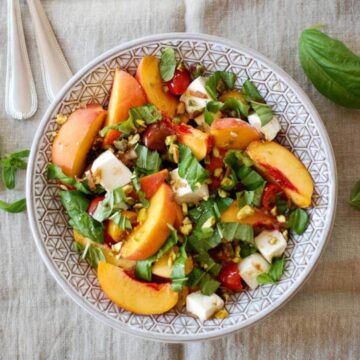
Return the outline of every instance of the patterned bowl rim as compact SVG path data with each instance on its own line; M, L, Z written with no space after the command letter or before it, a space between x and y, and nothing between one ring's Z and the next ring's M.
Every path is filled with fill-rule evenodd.
M274 312L291 299L309 277L320 257L331 234L334 222L337 199L337 173L334 153L325 127L316 109L306 94L295 81L285 71L261 54L243 45L220 37L198 33L187 33L175 32L147 36L123 43L103 53L78 71L64 86L46 111L37 130L32 144L26 180L26 190L27 208L31 231L37 248L48 269L57 282L72 300L94 317L114 328L142 338L175 343L192 342L217 338L237 331L254 324ZM306 105L324 140L324 147L326 151L330 168L329 172L333 179L329 197L330 214L325 225L321 241L306 268L293 284L286 294L273 302L267 309L261 311L256 315L238 324L206 334L207 333L188 335L156 334L139 330L121 322L116 322L94 308L69 286L67 280L63 278L48 255L39 233L35 218L35 205L33 201L33 176L38 148L44 130L52 115L70 89L85 75L101 63L114 56L119 52L131 47L138 46L151 41L170 41L176 39L193 41L197 40L214 43L240 51L244 51L255 59L262 62L276 73L278 77L285 81L297 92L302 103Z

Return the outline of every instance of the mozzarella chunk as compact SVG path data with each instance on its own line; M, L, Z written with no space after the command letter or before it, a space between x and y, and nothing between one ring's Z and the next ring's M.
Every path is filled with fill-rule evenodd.
M211 99L211 97L207 91L205 87L206 82L206 78L200 76L192 81L184 93L181 97L180 100L185 103L186 111L191 115L203 111L207 104Z
M178 172L178 168L170 172L172 188L175 194L175 198L176 202L181 203L192 203L200 201L209 196L208 184L203 184L199 186L196 190L192 190L187 180L180 177Z
M273 116L272 120L265 125L266 126L261 126L261 120L259 116L255 113L253 113L248 116L248 121L250 125L254 127L263 134L266 140L271 141L273 140L281 129L281 127L277 116Z
M224 307L224 301L215 293L209 296L201 294L201 290L188 295L186 299L186 307L187 311L197 316L201 320L203 321L208 319L218 311Z
M109 149L100 155L92 164L91 171L97 183L102 185L107 192L112 191L117 188L123 186L127 184L131 181L131 177L132 173Z
M241 277L247 284L252 290L255 290L259 284L258 284L257 280L257 276L268 271L270 265L258 252L249 256L242 260L242 262L238 266L239 272Z
M286 248L287 243L282 233L276 230L274 231L267 231L267 230L260 233L255 239L256 245L260 252L267 261L271 263L273 258L281 256L284 252Z

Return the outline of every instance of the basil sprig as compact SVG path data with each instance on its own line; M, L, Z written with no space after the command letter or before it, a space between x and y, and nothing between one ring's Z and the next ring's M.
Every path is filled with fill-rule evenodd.
M352 190L350 196L350 204L355 208L359 210L360 210L360 179L355 185Z
M210 75L206 82L205 87L207 91L212 98L212 99L216 100L219 94L220 93L227 89L233 89L235 84L236 79L236 75L232 72L226 71L216 71L211 75Z
M97 221L86 212L89 205L90 201L83 193L77 190L71 191L61 191L60 194L61 201L67 212L70 218L69 223L74 229L84 236L96 242L100 243L104 243L104 225Z
M161 55L159 68L161 76L164 82L170 81L173 77L175 72L176 66L176 59L175 52L173 48L165 48Z
M273 284L277 283L280 279L283 273L284 269L284 265L285 261L284 258L275 258L270 266L270 267L267 273L263 273L257 276L257 282L260 284Z
M26 208L26 199L24 198L22 199L21 199L11 203L0 200L0 209L10 213L19 213L25 210Z
M145 260L137 261L136 266L136 277L143 280L148 281L152 281L152 265L165 254L178 242L178 238L176 230L172 226L168 225L170 229L170 235L165 243L156 254L152 256Z
M143 121L147 125L154 123L161 120L162 118L161 112L152 104L147 104L142 106L130 108L128 115L129 115L127 120L118 124L109 125L103 128L99 133L100 136L104 137L108 131L112 129L120 131L122 133L121 137L126 137L136 132L138 127L140 126L139 120Z
M340 105L351 108L360 108L360 57L355 54L340 41L336 39L332 38L315 28L310 28L303 31L299 40L299 53L300 61L305 72L308 77L319 92L334 102Z
M7 155L2 159L0 159L0 166L2 169L2 179L4 184L6 188L11 189L15 188L16 180L16 174L18 169L26 169L28 163L22 159L29 156L30 150L23 150L21 151L12 153Z
M147 147L139 144L136 144L135 151L137 155L136 166L136 174L147 175L155 173L159 171L161 165L161 161L160 154L156 151L149 150Z
M209 173L200 163L192 153L190 149L184 144L179 144L180 158L179 164L179 168L178 172L180 177L187 180L193 190L199 185L205 182L209 177Z
M309 221L309 217L306 211L300 208L298 208L289 213L290 214L288 220L288 226L295 231L296 234L300 235L304 233L308 225Z

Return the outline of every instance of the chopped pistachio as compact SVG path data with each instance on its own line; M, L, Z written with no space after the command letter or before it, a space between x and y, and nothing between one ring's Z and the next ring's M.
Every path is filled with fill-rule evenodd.
M133 205L134 209L141 209L145 206L141 203L137 203Z
M270 215L276 216L277 214L277 207L276 206L272 208L270 212L272 214Z
M114 253L119 253L121 249L123 243L121 242L119 242L117 243L113 245L112 244L111 251Z
M213 155L216 157L220 158L220 153L218 148L216 147L214 147L213 150Z
M284 215L281 215L277 216L277 221L280 223L285 223L286 221L286 219Z
M168 91L169 93L169 89L168 86L164 85L163 87L163 91L167 93Z
M282 234L287 241L288 239L288 230L287 229L283 231Z
M183 224L192 224L192 223L189 217L185 217L183 220Z
M209 228L215 225L216 221L216 220L215 216L210 216L203 224L201 228L204 229Z
M185 103L181 101L180 101L177 107L176 112L177 114L181 114L180 115L185 113Z
M241 262L241 258L239 257L234 257L232 260L232 262L236 263L240 263Z
M221 182L221 186L226 187L228 187L232 185L233 183L232 179L228 178L229 177L224 177Z
M180 228L180 232L184 235L189 235L192 230L192 224L184 224L186 225L181 225Z
M140 139L140 135L138 134L134 134L136 135L130 135L128 139L128 144L133 145L137 144L138 143Z
M169 150L169 154L172 158L175 163L179 163L180 154L178 145L174 143L170 145Z
M234 138L236 138L238 135L236 132L232 131L230 131L230 136Z
M123 185L123 190L126 195L130 194L133 190L134 190L132 185L128 184L124 186Z
M113 143L116 149L117 149L122 152L125 152L127 150L128 144L127 140L125 139L120 139L122 140L117 140Z
M143 207L143 209L142 207L138 213L137 217L137 221L140 223L146 222L145 221L147 217L147 209Z
M62 125L67 121L68 117L66 115L59 113L61 114L57 114L56 118L56 122L58 125Z
M229 195L227 191L226 193L226 191L222 189L218 189L218 194L221 198L225 198Z
M222 310L217 311L214 316L215 316L216 319L224 319L229 316L228 310L227 312L225 309L220 309Z
M272 246L273 245L277 243L277 238L273 237L269 240L269 242Z
M182 211L184 215L187 215L188 213L188 207L186 203L184 203L186 202L182 203Z
M255 212L255 210L249 205L245 205L245 206L241 208L238 212L236 216L238 220L241 220L249 216L254 214Z
M177 140L177 136L175 135L170 135L166 137L165 139L165 143L168 147L169 146L172 144Z
M138 126L142 127L146 127L146 125L145 121L141 119L137 119L136 122Z
M221 168L216 168L214 171L214 176L216 177L220 177L222 175L223 169Z

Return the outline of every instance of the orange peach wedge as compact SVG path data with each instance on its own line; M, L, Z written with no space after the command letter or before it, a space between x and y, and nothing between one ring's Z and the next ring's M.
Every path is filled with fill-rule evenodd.
M170 117L172 117L175 115L178 103L178 99L174 96L169 93L164 91L163 86L163 82L160 74L159 65L159 59L153 56L144 56L141 61L139 65L137 70L136 77L139 82L142 86L146 94L148 101L156 106L159 110L163 112Z
M254 162L255 167L269 180L278 184L292 201L296 206L303 208L310 206L314 187L311 176L301 161L292 153L283 146L275 142L265 142L257 141L250 144L247 149L247 153Z
M151 256L157 252L167 239L170 233L169 225L173 225L177 216L177 204L175 203L173 193L169 185L163 183L158 189L155 194L151 197L146 219L143 223L139 225L130 233L121 250L122 257L131 260L142 260Z
M63 124L54 140L52 152L52 162L61 168L67 176L75 176L80 177L86 164L86 158L91 147L98 133L102 126L106 116L106 112L100 105L94 104L89 104L82 108L78 109L71 114L66 122Z
M160 185L164 183L169 174L169 173L168 169L164 169L156 173L142 177L140 179L141 190L145 192L145 194L148 199L151 198L160 186Z
M125 71L116 68L108 109L108 112L105 124L106 126L120 123L128 118L128 112L131 107L140 106L144 105L147 101L144 91L136 79L131 75ZM118 138L121 132L111 129L106 135L104 139L104 145L108 145Z
M101 288L111 301L126 310L139 314L147 315L154 314L161 314L169 310L175 306L178 300L178 294L171 289L171 284L165 284L147 283L141 282L133 278L121 268L115 266L105 262L100 262L98 266L98 277Z
M221 149L244 149L253 141L260 139L260 135L256 129L248 124L247 122L240 119L234 118L218 118L212 123L210 133L214 138L215 142L215 146Z

